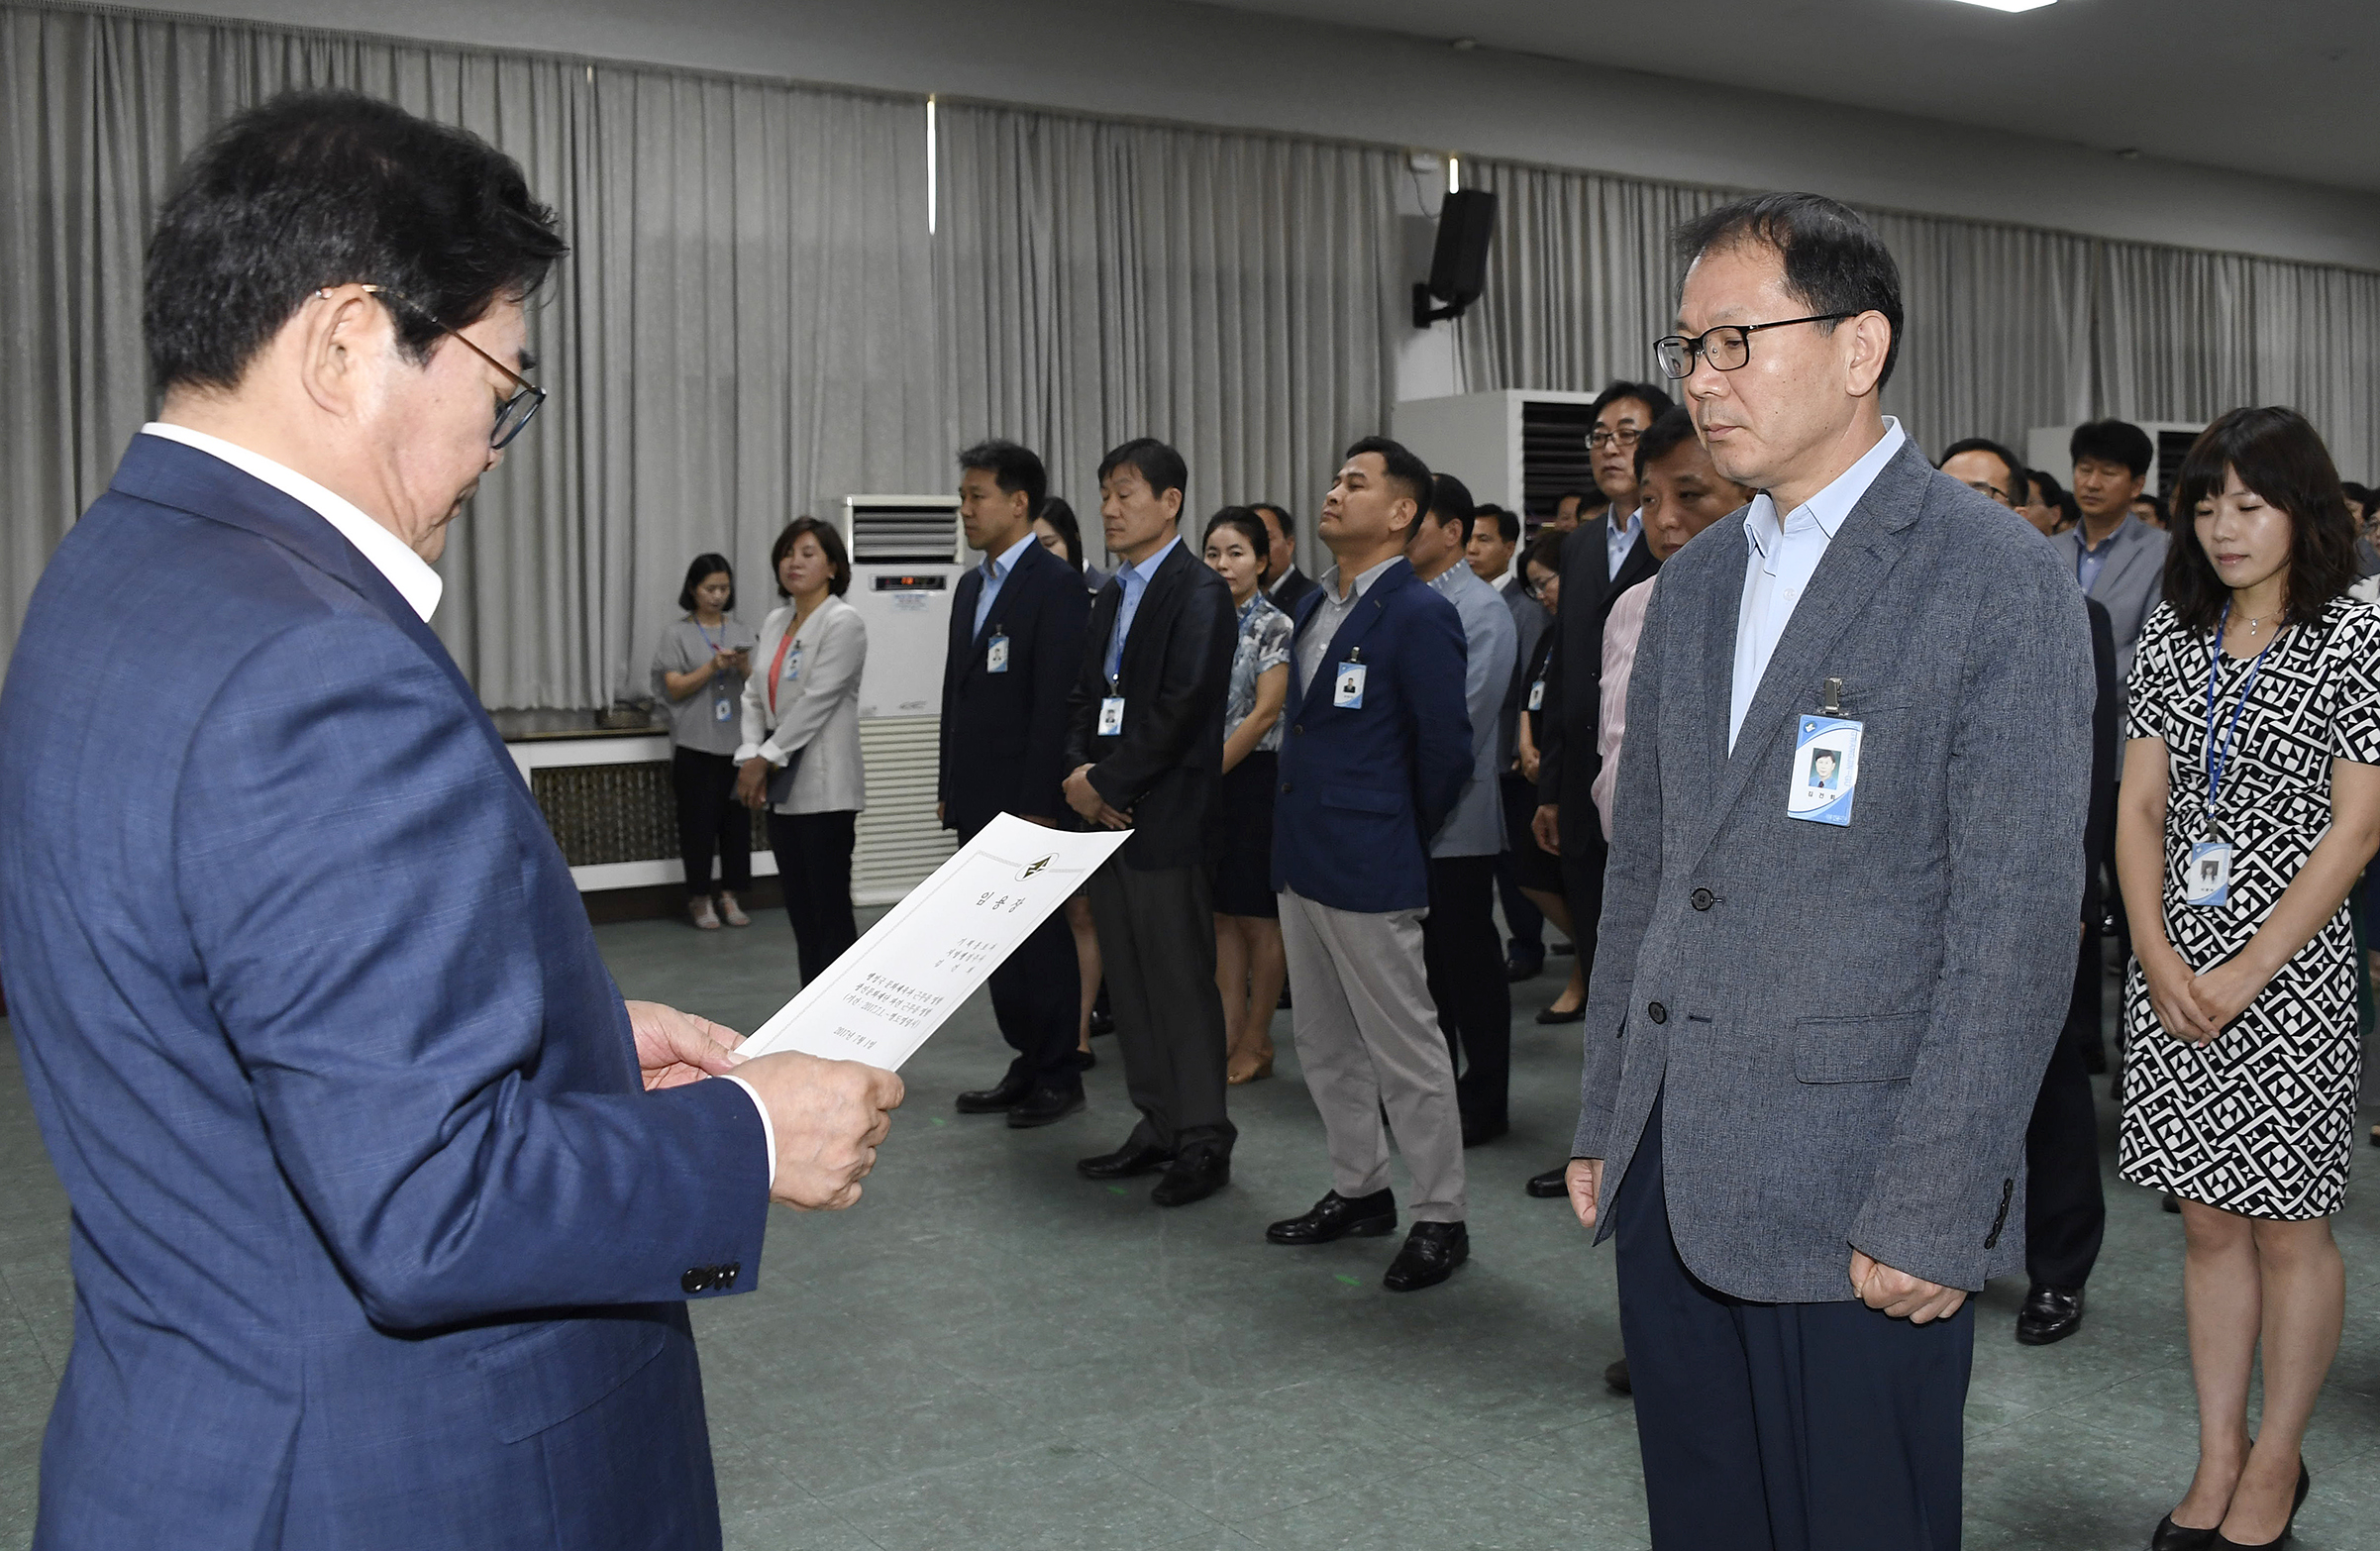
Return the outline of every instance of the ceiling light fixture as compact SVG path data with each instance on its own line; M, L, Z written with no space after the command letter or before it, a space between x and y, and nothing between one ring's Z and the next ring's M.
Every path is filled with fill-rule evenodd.
M1959 2L1983 7L2007 13L2019 13L2042 8L2055 2L2055 0L1959 0Z

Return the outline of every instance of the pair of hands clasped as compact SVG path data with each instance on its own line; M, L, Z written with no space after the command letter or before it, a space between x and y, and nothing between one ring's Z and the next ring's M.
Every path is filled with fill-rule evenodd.
M2168 1034L2189 1043L2204 1044L2216 1038L2225 1026L2240 1016L2269 982L2271 976L2258 973L2241 955L2203 973L2194 973L2169 943L2161 946L2142 940L2134 945L2153 1011Z
M1888 1266L1854 1248L1847 1272L1857 1294L1866 1305L1892 1316L1921 1324L1948 1317L1957 1311L1968 1295L1964 1290L1940 1286ZM1604 1164L1602 1159L1572 1159L1566 1170L1566 1184L1571 1204L1582 1225L1593 1230L1598 1218Z
M799 1209L837 1210L855 1203L891 1122L889 1112L903 1102L904 1086L897 1075L874 1067L786 1051L748 1059L736 1052L744 1037L721 1025L659 1003L628 1001L645 1089L672 1087L731 1073L754 1087L770 1113L776 1153L772 1198Z
M1070 774L1063 784L1063 792L1070 805L1086 822L1111 830L1125 830L1133 827L1132 813L1114 808L1087 781L1087 773L1092 767L1086 763Z

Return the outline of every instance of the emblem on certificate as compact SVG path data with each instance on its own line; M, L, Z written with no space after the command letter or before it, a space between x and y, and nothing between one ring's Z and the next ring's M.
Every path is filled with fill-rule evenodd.
M1788 795L1787 817L1846 827L1851 819L1864 724L1860 721L1820 715L1806 715L1798 718L1796 747Z

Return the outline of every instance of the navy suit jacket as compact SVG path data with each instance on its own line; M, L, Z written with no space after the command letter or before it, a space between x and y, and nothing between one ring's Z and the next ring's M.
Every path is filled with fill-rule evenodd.
M319 514L203 452L137 435L108 491L65 537L34 594L0 704L0 937L15 1036L45 1141L72 1204L75 1334L45 1441L37 1547L716 1546L720 1537L696 1362L681 1294L755 1286L766 1213L768 1158L756 1106L724 1081L644 1092L629 1023L562 856L494 729L441 644L376 569Z
M1372 914L1426 907L1429 895L1427 847L1455 806L1473 768L1472 734L1465 695L1466 645L1456 606L1417 578L1401 558L1376 579L1334 634L1312 684L1301 683L1294 656L1280 755L1274 837L1274 883L1331 908ZM1368 670L1361 708L1338 707L1333 693L1337 668L1357 651ZM1293 651L1324 599L1319 587L1298 602Z
M944 806L944 824L970 837L1001 811L1075 826L1075 816L1063 796L1069 696L1081 667L1083 639L1091 599L1075 568L1036 543L1026 549L1002 584L980 635L973 627L984 580L981 565L970 569L955 588L942 692L938 798ZM988 640L1003 633L1009 641L1008 667L1003 673L986 672Z

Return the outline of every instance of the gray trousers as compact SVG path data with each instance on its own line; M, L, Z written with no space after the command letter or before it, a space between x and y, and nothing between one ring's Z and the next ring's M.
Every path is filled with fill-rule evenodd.
M1368 1195L1388 1188L1391 1130L1414 1180L1408 1214L1415 1221L1454 1222L1466 1219L1465 1170L1453 1065L1425 978L1420 910L1363 913L1333 909L1285 888L1280 894L1280 922L1288 960L1297 1057L1325 1127L1335 1191L1345 1197Z

